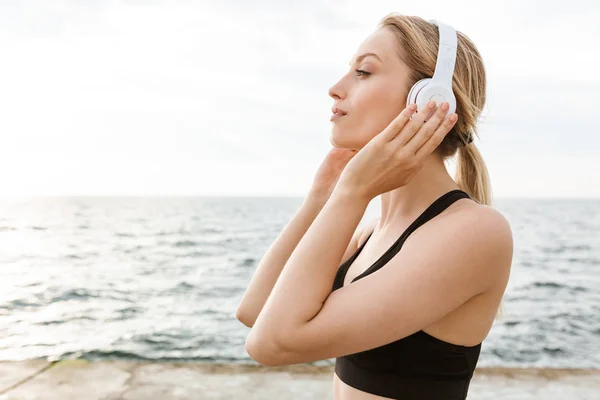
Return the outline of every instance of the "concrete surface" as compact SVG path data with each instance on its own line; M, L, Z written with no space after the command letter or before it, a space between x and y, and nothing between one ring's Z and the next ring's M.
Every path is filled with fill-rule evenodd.
M44 360L30 360L18 362L0 362L0 400L75 399L104 400L169 399L250 399L323 399L332 400L332 367L316 367L305 365L298 365L286 367L266 367L258 365L223 365L192 363L155 363L124 361L89 362L82 360L76 360L51 363ZM536 399L555 400L600 400L600 370L480 368L476 370L467 398L476 400L499 399L523 400Z

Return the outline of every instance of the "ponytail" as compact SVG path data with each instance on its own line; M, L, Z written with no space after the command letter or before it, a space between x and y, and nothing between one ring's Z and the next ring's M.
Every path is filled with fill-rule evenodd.
M473 142L469 144L458 148L458 156L455 179L460 188L465 191L474 200L481 204L491 206L492 202L491 185L487 167L480 152Z

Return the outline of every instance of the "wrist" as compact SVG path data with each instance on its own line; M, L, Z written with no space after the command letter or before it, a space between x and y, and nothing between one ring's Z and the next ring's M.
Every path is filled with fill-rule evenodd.
M359 192L359 191L344 185L338 185L334 190L331 197L335 197L337 201L357 203L364 205L366 208L372 199L368 196Z

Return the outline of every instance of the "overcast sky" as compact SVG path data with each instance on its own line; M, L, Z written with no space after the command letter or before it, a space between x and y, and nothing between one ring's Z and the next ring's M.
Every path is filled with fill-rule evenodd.
M305 195L316 170L329 148L331 100L327 91L348 69L348 61L384 15L395 12L444 21L470 37L482 53L488 74L488 102L477 142L488 165L495 197L600 197L600 114L598 108L600 52L600 5L593 1L412 1L243 1L117 1L81 0L73 1L0 1L0 195Z

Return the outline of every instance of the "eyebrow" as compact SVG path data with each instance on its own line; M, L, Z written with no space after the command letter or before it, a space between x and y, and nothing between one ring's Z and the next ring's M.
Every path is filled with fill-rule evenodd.
M361 61L363 59L368 56L372 56L376 58L381 62L383 62L382 60L377 54L373 53L364 53L356 58L355 62L357 63ZM349 65L352 65L352 61L351 62L350 60Z

